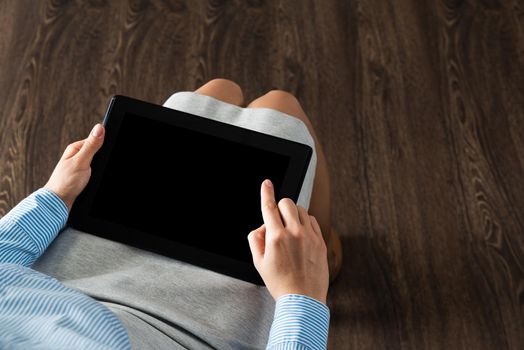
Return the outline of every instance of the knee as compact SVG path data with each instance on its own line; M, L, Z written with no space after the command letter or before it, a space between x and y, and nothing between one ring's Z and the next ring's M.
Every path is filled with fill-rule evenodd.
M230 80L221 78L217 78L209 81L195 91L197 93L210 96L227 103L233 104L238 106L242 105L244 99L242 90L238 84Z
M211 80L204 85L205 86L209 88L218 90L219 91L227 91L233 93L231 94L239 95L243 95L243 93L241 87L235 82L231 80L222 78L216 78Z
M298 99L292 94L286 91L280 90L271 90L263 96L263 98L269 100L276 105L280 105L289 107L292 109L301 108Z
M299 119L303 121L310 128L310 122L297 98L292 94L288 92L280 90L271 90L261 98L263 104L266 104L272 108L274 108Z

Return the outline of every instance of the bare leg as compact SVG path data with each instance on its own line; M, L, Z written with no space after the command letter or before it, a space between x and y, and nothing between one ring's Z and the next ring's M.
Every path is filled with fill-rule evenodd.
M333 281L338 274L342 261L342 251L339 237L332 228L331 223L330 180L326 159L322 148L311 123L295 96L285 91L274 90L258 98L250 103L246 108L269 108L277 110L297 118L303 121L309 130L314 140L317 154L317 167L313 187L311 200L309 209L309 213L317 218L323 234L328 250L328 259L330 271L330 280Z
M209 96L230 104L241 106L244 100L243 93L239 85L230 80L224 79L213 79L202 86L195 91L196 93Z

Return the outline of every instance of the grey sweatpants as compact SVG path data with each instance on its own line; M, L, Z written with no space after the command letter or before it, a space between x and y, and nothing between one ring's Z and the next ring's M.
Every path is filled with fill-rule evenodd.
M261 287L176 260L95 236L66 227L33 267L37 270L55 277L67 286L77 289L105 304L119 317L128 330L133 349L176 349L180 348L199 349L215 348L222 349L259 349L265 347L273 317L274 301L265 287ZM189 92L182 92L171 95L164 106L310 145L314 149L314 142L304 123L295 118L271 109L243 109L209 97ZM316 155L314 151L297 203L305 208L309 206L316 166Z

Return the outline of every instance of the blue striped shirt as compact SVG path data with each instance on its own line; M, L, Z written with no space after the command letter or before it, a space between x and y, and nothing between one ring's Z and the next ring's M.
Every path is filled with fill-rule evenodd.
M0 348L103 349L131 349L126 329L112 311L94 299L76 290L66 287L54 278L29 268L42 254L67 222L68 210L62 200L54 193L45 189L39 189L22 201L0 220ZM271 329L267 349L275 350L286 349L326 349L329 323L329 310L326 305L306 296L290 294L277 299L274 319Z
M294 294L288 294L277 299L274 319L271 328L267 348L273 350L286 350L290 349L303 350L309 350L326 349L327 344L329 321L330 316L328 307L324 304L307 296Z

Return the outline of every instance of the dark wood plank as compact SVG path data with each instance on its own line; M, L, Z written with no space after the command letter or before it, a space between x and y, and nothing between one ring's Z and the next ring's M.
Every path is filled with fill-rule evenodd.
M391 2L377 0L327 1L184 1L180 0L64 1L0 0L0 216L46 180L68 142L82 138L102 115L110 95L118 93L160 103L176 90L192 90L213 77L227 77L240 83L248 101L274 87L291 91L299 97L315 126L331 167L333 194L333 223L343 237L345 259L342 274L331 288L329 298L332 315L329 346L334 349L519 349L524 347L524 23L524 7L520 1L403 0Z

